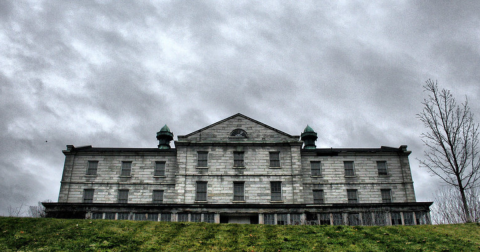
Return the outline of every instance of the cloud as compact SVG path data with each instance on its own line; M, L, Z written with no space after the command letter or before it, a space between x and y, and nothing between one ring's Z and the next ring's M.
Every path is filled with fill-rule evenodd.
M280 3L273 1L253 2L127 2L5 1L0 3L0 67L0 170L3 174L0 202L35 205L38 200L57 199L64 158L61 152L67 144L121 147L153 147L157 145L155 133L166 123L177 135L184 135L239 112L291 134L299 134L308 123L319 133L318 147L371 147L408 145L413 152L410 158L418 201L430 199L431 189L439 183L418 166L417 158L422 158L424 148L419 137L424 128L415 116L421 111L422 86L427 78L437 79L441 85L451 89L461 100L466 93L472 102L480 96L477 67L480 61L478 46L478 5L476 1L430 3L411 1L392 3L303 2ZM471 102L473 112L480 116L480 105Z

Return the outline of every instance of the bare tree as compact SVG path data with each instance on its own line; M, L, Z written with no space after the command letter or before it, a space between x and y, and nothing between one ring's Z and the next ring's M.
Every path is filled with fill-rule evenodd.
M430 172L441 178L445 182L458 190L461 196L462 208L466 222L472 222L472 217L469 209L466 191L475 187L480 175L479 170L480 166L479 155L479 125L474 122L473 116L467 101L458 106L450 91L445 89L439 90L436 82L428 80L424 86L425 90L429 95L422 103L424 106L423 111L417 115L424 124L428 131L422 134L422 140L427 147L425 151L425 160L419 160L421 165L428 168Z
M19 207L14 207L10 205L7 209L8 213L8 216L13 217L20 217L23 213L23 209L22 211L24 204L23 206L23 202Z
M35 218L45 218L46 216L45 208L42 204L42 202L38 202L38 205L36 206L29 206L28 212L28 216ZM43 202L50 202L50 200L47 200Z
M459 192L456 188L450 187L445 187L435 192L434 204L431 209L432 221L436 224L448 224L463 223L467 222L466 216L465 216L463 208L463 204L461 196ZM465 191L466 196L469 207L469 211L474 222L480 222L480 188L473 188Z

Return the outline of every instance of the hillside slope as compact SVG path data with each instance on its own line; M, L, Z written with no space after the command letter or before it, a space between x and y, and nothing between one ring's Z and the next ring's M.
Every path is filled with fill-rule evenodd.
M142 221L80 220L20 218L0 217L0 251L34 250L103 251L261 251L414 251L480 251L480 224L447 225L366 227L334 226L285 226L263 225L213 224L203 223L173 223Z

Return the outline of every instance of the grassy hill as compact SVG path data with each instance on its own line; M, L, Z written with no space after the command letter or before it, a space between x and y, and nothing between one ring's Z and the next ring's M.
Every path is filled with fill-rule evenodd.
M39 219L0 217L0 251L29 251L33 250L50 251L62 250L67 251L177 251L417 251L480 251L480 224L406 226L368 227L332 226L285 226L263 225L213 224L203 223L174 223L139 221Z

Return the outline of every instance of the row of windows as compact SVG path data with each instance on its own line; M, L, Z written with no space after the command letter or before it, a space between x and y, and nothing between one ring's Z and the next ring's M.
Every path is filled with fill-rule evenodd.
M245 182L234 182L233 189L233 201L245 201ZM196 181L196 194L195 201L207 201L207 182L203 181ZM271 202L282 201L282 182L271 182ZM325 203L325 196L323 190L313 190L313 204L321 204ZM358 198L358 193L357 189L347 189L347 195L348 203L359 203ZM164 194L164 190L153 190L152 197L152 203L163 203ZM84 189L83 203L93 203L94 193L94 189ZM118 203L128 203L128 197L129 189L120 189L118 192ZM381 189L382 203L392 203L391 189Z
M304 220L301 213L290 213L264 214L264 224L277 225L346 225L357 226L362 225L366 226L405 225L418 225L431 224L427 212L388 212L374 211L372 212L350 213L306 213ZM121 212L117 213L111 212L95 212L91 214L91 219L131 220L142 221L162 221L166 222L175 221L174 213L135 213ZM215 223L215 215L212 213L176 213L176 221L181 222L200 222Z
M321 161L310 161L311 169L311 176L322 176ZM158 161L155 163L154 176L165 176L165 161ZM244 167L244 152L234 152L234 167ZM355 176L354 161L344 161L345 176ZM131 170L132 162L128 161L123 161L121 168L121 176L131 176ZM208 152L198 152L198 167L207 167L208 163L207 156L208 158ZM279 152L270 152L270 167L280 167ZM87 175L97 175L98 161L88 161ZM388 175L387 170L387 165L386 161L377 161L377 165L378 175Z
M106 213L99 212L95 212L91 214L91 219L100 219L121 220L152 221L156 221L171 222L173 217L172 213L135 213L121 212L117 213L113 212L104 212ZM177 222L202 222L213 223L215 222L213 213L177 213Z
M355 174L354 161L344 161L344 173L346 177L351 177L355 176ZM311 170L311 175L314 176L322 176L321 162L319 161L312 161L310 162ZM388 175L387 168L387 162L385 161L376 161L377 165L378 175Z
M164 161L158 161L155 163L154 176L165 176L165 166L166 162ZM121 167L121 172L120 176L131 176L131 172L132 162L130 161L123 161ZM97 175L98 161L88 161L88 165L86 175Z

